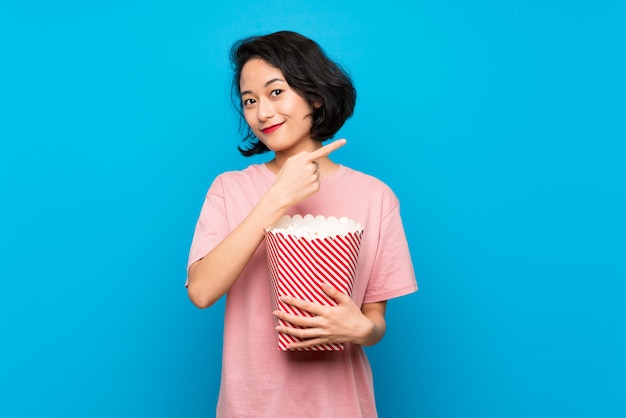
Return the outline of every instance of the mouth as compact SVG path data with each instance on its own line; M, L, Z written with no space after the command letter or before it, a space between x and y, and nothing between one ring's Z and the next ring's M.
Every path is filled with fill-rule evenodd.
M281 127L283 123L279 123L262 129L261 130L264 134L268 134L274 132Z

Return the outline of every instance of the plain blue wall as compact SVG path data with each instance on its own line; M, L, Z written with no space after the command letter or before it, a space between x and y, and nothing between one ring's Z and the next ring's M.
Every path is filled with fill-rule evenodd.
M187 252L204 193L216 174L251 163L237 154L237 125L228 97L228 46L242 36L284 29L296 30L315 39L352 73L359 95L356 113L341 132L350 142L334 155L337 161L375 175L388 183L399 196L421 292L389 303L387 337L368 351L375 370L380 417L626 417L626 368L626 228L625 7L619 1L432 1L368 3L326 0L303 2L284 0L222 2L183 0L179 1L5 2L0 6L0 339L0 417L206 417L212 415L219 382L222 305L201 312L191 305L183 288Z

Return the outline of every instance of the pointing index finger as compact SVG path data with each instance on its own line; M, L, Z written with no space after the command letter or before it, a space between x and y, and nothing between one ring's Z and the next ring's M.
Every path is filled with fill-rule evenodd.
M347 140L342 138L332 142L314 151L309 154L309 161L313 161L323 157L327 156L332 152L336 150L346 144Z

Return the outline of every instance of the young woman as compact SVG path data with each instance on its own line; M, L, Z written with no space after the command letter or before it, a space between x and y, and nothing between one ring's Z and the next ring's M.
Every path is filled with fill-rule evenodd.
M284 31L241 40L232 47L231 58L234 67L233 92L247 126L241 153L247 156L271 151L274 157L265 164L253 164L241 171L226 172L216 178L208 191L196 228L189 256L187 287L191 302L204 309L226 294L222 379L217 411L217 417L377 417L371 369L362 346L374 345L384 336L386 300L417 291L417 286L396 197L386 185L375 178L331 161L329 155L347 142L343 138L323 146L322 142L333 137L353 112L356 95L351 79L339 66L328 58L316 42L296 33ZM266 228L286 215L307 214L352 218L364 227L357 272L351 298L327 285L323 290L338 303L336 307L324 306L286 296L281 301L311 313L313 317L301 317L273 310L264 236ZM285 351L277 349L277 331L303 339ZM344 343L344 351L298 351L319 343ZM303 328L274 327L276 317Z

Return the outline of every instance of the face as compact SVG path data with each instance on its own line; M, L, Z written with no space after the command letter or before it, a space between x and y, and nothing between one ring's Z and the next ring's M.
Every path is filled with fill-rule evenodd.
M281 70L270 65L262 59L252 59L245 63L242 69L240 79L240 89L244 118L258 139L264 143L270 150L279 153L294 154L302 150L310 150L319 144L310 137L312 108L307 101L290 88Z

